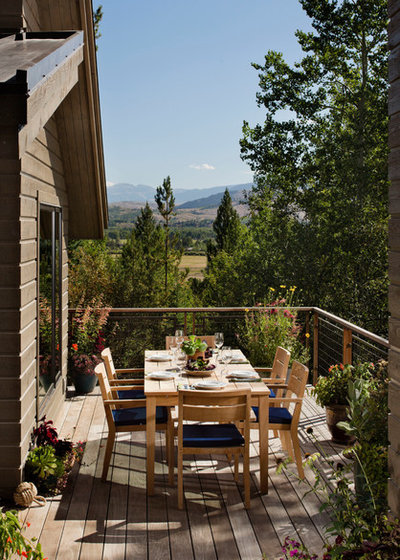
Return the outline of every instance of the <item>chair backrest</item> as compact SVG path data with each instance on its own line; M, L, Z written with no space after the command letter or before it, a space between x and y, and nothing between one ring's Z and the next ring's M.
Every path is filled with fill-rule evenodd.
M251 391L246 389L244 390L226 391L221 394L208 391L179 390L179 411L178 415L180 425L184 420L188 420L200 422L219 422L226 423L236 421L243 421L248 423L250 418L250 397Z
M200 335L196 335L196 337L201 339L201 341L205 341L210 348L215 348L215 336L213 335L206 335L204 336ZM166 349L169 350L172 342L175 342L175 336L166 336ZM183 336L184 340L188 340L189 336Z
M270 377L273 379L279 379L285 382L288 370L289 363L290 357L290 352L282 347L278 346L275 355Z
M103 400L109 400L113 399L113 397L111 389L106 371L105 363L101 362L95 368L95 372L99 380L99 383Z
M113 380L117 378L116 373L110 348L108 348L110 347L106 348L101 352L101 356L104 361L106 373L109 380Z
M294 360L292 367L287 387L286 396L290 397L293 395L299 398L303 398L307 381L308 380L309 370L306 366Z

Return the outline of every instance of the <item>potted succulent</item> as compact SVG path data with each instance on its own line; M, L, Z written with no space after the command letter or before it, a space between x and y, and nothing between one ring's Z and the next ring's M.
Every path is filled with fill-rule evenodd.
M104 307L100 299L91 301L86 307L78 307L71 318L69 337L69 376L75 387L76 393L81 394L92 392L97 383L97 377L94 371L97 364L101 362L100 354L104 347L103 329L107 321L109 313L109 308Z
M337 426L338 422L347 420L348 400L348 384L354 377L354 367L349 364L336 364L330 366L327 376L319 378L312 392L315 397L318 404L326 408L326 417L328 428L332 436L332 441L341 444L348 444L355 440L353 437Z
M191 361L195 360L199 358L205 359L205 352L207 348L207 343L202 341L194 335L190 335L188 339L183 342L181 347L182 351L187 355L187 361L191 360Z

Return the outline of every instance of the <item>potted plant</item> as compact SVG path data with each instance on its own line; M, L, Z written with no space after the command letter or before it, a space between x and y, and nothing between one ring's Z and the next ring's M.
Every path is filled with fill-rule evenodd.
M207 343L200 341L202 340L194 335L190 335L188 339L182 343L181 349L185 353L187 357L187 361L191 360L195 360L199 358L205 359L205 352L207 348Z
M73 383L78 394L83 394L91 392L97 384L97 378L94 371L97 364L101 362L100 354L104 347L103 328L106 324L110 309L104 307L100 299L91 301L86 307L78 307L74 312L71 318L69 337L69 375Z
M355 439L337 426L338 422L347 420L348 399L348 382L354 378L354 367L349 364L336 364L330 366L327 376L319 378L312 392L315 397L318 404L326 408L326 416L328 428L332 436L332 441L337 443L344 444L350 443Z

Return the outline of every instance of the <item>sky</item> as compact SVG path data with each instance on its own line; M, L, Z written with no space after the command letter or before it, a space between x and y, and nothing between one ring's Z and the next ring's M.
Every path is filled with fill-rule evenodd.
M252 125L264 122L265 114L257 105L258 72L251 66L251 62L262 63L268 50L282 51L289 64L301 59L302 54L294 34L297 29L310 30L310 22L297 0L93 0L94 9L102 3L104 16L101 22L97 53L107 184L126 183L159 186L169 174L173 188L201 188L252 182L252 171L240 158L239 142L244 119Z

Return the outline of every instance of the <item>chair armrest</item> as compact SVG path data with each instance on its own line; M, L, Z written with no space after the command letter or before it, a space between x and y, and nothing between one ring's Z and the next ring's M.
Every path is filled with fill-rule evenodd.
M143 385L143 379L116 379L112 380L109 380L109 382L110 386L117 385L129 385L127 384L134 385Z
M275 389L287 389L288 387L288 385L286 384L277 384L279 383L275 384L276 383L272 384L275 391ZM269 385L269 383L265 383L268 385Z
M302 398L292 397L294 398L286 397L276 397L270 401L270 407L276 408L274 407L279 404L288 404L295 403L293 404L302 403L303 399Z
M116 406L119 408L141 408L146 406L146 400L144 399L137 399L131 400L125 399L119 400L121 399L108 399L103 401L104 405L110 408L112 406Z
M271 372L272 370L272 368L255 367L254 370L257 372L262 373L267 372Z
M283 385L279 382L281 382L281 378L262 378L262 381L267 384L278 384Z
M115 370L117 374L122 373L142 373L144 372L144 368L126 368L122 369L117 369Z
M111 391L113 392L122 391L126 391L134 389L137 389L138 387L137 385L133 386L129 386L125 385L123 386L115 386L111 387ZM142 386L138 388L144 388L144 385L142 385Z

